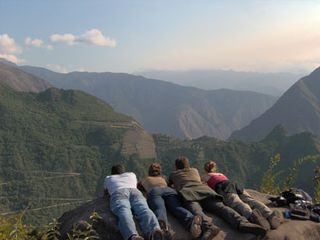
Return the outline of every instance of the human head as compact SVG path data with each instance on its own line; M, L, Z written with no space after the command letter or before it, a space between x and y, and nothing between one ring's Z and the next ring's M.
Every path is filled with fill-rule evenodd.
M175 161L175 166L177 170L186 168L190 168L190 164L188 158L184 156L179 156Z
M125 168L124 165L120 164L118 164L113 166L112 165L111 171L111 175L121 174L125 172Z
M161 175L161 165L158 163L152 163L149 168L149 176L157 176Z
M217 166L215 162L213 161L207 161L204 165L204 170L208 173L217 171L216 170Z

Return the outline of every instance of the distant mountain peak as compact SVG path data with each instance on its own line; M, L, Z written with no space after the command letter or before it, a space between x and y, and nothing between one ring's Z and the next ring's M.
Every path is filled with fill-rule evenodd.
M237 139L258 140L263 139L276 125L283 125L285 129L287 129L289 135L302 132L309 132L316 135L320 135L320 66L310 74L302 78L298 81L288 90L283 94L273 106L259 117L253 120L249 125L242 129L233 133L231 137L233 139Z

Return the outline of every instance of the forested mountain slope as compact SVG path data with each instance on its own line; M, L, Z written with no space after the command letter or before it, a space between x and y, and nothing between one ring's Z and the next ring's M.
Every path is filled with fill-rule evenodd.
M136 119L148 130L154 133L163 133L182 138L192 139L206 135L222 139L228 138L233 131L241 128L246 125L253 119L257 117L270 107L275 102L276 98L271 96L249 91L237 91L224 89L208 91L190 87L186 87L158 80L144 78L144 77L120 73L100 73L74 72L66 74L55 73L46 69L27 66L23 66L21 69L35 75L45 79L58 88L83 90L104 100L109 103L118 111L132 116Z

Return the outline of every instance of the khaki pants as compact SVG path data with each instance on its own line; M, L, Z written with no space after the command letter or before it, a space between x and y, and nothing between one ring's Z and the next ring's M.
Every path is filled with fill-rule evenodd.
M259 201L254 199L244 190L242 194L223 192L225 191L219 191L219 195L220 194L223 196L225 205L229 206L248 219L249 219L252 213L252 209L258 209L265 218L269 217L272 213L272 210L266 206L266 205Z

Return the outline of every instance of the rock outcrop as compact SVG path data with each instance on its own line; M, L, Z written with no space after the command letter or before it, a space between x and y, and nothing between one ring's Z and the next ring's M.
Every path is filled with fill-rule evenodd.
M96 231L99 235L100 239L107 240L120 240L122 239L117 227L117 218L110 212L108 205L108 200L107 195L103 197L100 197L73 210L65 213L60 217L59 222L61 223L60 230L62 238L65 238L67 233L70 231L75 224L85 221L89 221L90 215L95 211L103 218L96 224L94 224ZM306 221L288 220L282 218L282 225L276 230L269 231L267 235L262 239L269 240L269 239L276 240L313 240L320 239L320 224L312 221ZM230 228L230 226L220 218L210 215L213 217L215 224L219 226L222 230L214 240L230 239L242 239L246 240L257 239L256 236L249 234L244 234ZM169 215L169 221L173 229L176 233L177 240L190 240L191 236L176 219ZM252 190L248 190L253 197L265 203L268 203L267 195ZM280 213L284 210L281 208L276 208L274 209Z

